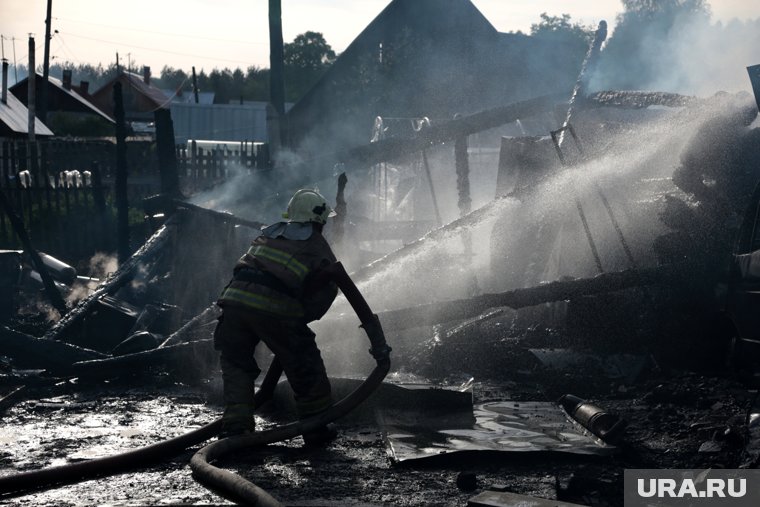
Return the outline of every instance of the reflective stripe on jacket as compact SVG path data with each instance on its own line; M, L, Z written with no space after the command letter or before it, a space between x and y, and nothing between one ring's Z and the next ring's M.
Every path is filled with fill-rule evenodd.
M247 307L281 317L305 318L309 321L320 318L331 304L337 294L337 289L331 290L320 298L304 297L304 286L310 274L336 262L336 258L323 236L315 231L306 239L291 240L280 236L274 238L263 235L255 239L249 249L239 260L235 267L236 273L246 270L263 272L269 277L273 277L280 283L274 284L252 277L240 277L232 280L222 293L218 302L220 306L231 305Z

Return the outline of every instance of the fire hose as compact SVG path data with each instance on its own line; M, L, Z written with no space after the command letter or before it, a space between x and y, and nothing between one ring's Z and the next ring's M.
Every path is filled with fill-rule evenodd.
M371 344L370 352L376 361L376 367L362 384L347 396L320 414L301 421L297 421L271 430L219 440L208 445L194 455L190 464L194 477L197 481L218 494L233 501L248 505L274 507L283 505L258 486L232 472L215 467L210 462L218 459L231 452L253 447L257 447L292 438L298 435L315 430L347 414L368 397L382 382L390 368L389 354L391 350L387 344L378 318L372 311L361 294L340 263L336 263L324 275L337 284L359 318Z
M0 477L0 495L10 495L17 496L31 491L46 489L50 487L76 483L94 478L112 475L149 463L157 462L175 455L216 435L221 428L221 418L186 434L137 449L114 455L81 462ZM254 400L255 406L260 406L271 398L282 371L280 364L275 360L271 365Z
M391 350L387 345L379 320L371 310L361 294L340 263L336 263L325 275L339 286L357 314L371 342L370 351L378 364L365 381L345 398L318 415L271 430L247 436L223 439L206 446L193 456L191 463L194 478L207 487L212 486L225 497L254 505L281 505L260 488L230 472L216 468L208 463L236 449L263 445L291 438L318 428L341 417L351 411L370 395L380 384L390 368L389 354ZM0 477L0 495L17 495L58 485L70 484L118 473L151 462L156 462L175 455L189 447L200 443L216 435L221 428L221 419L183 435L131 451L93 460ZM276 358L272 363L254 399L255 406L259 407L271 398L283 370Z

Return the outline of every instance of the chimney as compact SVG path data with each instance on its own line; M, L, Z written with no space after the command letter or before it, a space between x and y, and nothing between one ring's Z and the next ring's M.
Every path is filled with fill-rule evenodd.
M1 100L3 104L7 104L8 80L8 63L7 59L3 58L2 61L2 96Z
M63 72L62 78L63 88L66 90L71 90L72 80L72 70L68 69L64 69Z
M143 80L145 84L150 85L150 80L151 76L150 67L148 66L144 66L143 69Z
M79 91L80 95L87 96L89 95L89 82L87 81L82 81L80 82Z

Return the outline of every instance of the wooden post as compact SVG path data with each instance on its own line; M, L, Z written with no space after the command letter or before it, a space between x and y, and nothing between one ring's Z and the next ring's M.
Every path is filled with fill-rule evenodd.
M103 192L102 177L99 161L93 160L90 165L91 181L91 190L93 198L93 202L97 211L101 215L105 213L106 209L105 197Z
M21 219L16 213L4 192L0 188L0 203L13 228L22 244L24 249L29 256L35 268L39 273L41 277L45 291L53 307L58 310L61 316L65 315L68 309L61 295L58 291L53 280L38 253L33 247L29 237Z
M44 46L43 75L43 88L41 89L39 115L40 120L44 123L47 121L47 111L49 67L50 53L51 25L52 0L47 0L45 39Z
M28 111L28 138L30 142L34 142L35 138L35 119L36 87L35 54L36 47L34 39L30 34L28 42L28 86L27 84L28 95L27 105Z
M126 154L126 130L123 105L122 86L121 82L115 82L114 87L114 113L116 121L116 165L115 190L115 202L117 210L117 251L119 262L123 264L130 256L128 211L127 182L128 172Z
M194 100L197 105L199 102L199 92L197 82L196 71L194 65L192 68L192 78L193 82Z
M286 139L284 133L284 123L283 118L285 111L284 70L284 57L282 27L281 0L269 0L269 25L270 47L270 102L274 108L279 119L279 137L282 145L286 145Z
M176 196L180 196L178 171L175 148L175 139L172 119L171 114L169 109L158 109L154 113L156 128L156 142L157 146L159 170L161 183L161 193Z

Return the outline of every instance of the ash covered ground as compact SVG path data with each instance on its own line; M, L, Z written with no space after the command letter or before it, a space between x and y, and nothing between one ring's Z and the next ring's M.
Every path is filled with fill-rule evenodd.
M226 458L221 465L246 477L288 505L463 505L480 490L493 489L587 505L622 505L622 475L625 468L735 468L757 464L745 450L748 440L746 421L758 394L725 374L701 374L679 370L663 370L651 365L633 382L605 379L593 370L559 373L540 368L516 374L512 380L478 381L472 386L474 403L498 400L553 400L568 392L575 392L626 419L629 424L619 450L613 457L566 456L559 453L481 453L432 465L392 464L379 425L349 422L340 425L340 438L322 449L304 449L300 438ZM209 423L219 415L218 386L210 383L194 387L176 384L168 376L134 379L129 385L114 383L91 385L71 381L28 392L24 399L6 411L0 436L3 446L0 461L3 475L95 458L153 443ZM9 505L90 505L221 504L228 503L193 481L188 464L197 447L164 461L127 473L14 497L3 497L2 502ZM462 477L475 476L475 488L465 487ZM276 423L258 418L260 430Z

